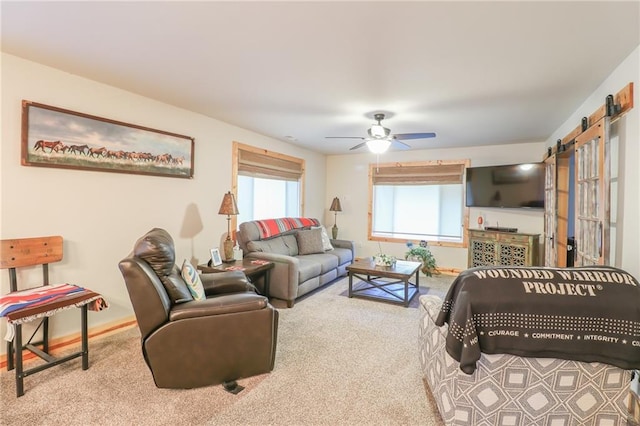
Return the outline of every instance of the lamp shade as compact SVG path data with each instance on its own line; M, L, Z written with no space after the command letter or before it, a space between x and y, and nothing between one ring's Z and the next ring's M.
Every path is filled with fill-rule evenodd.
M219 210L219 214L230 215L238 215L239 213L234 194L229 191L224 196Z
M329 210L333 212L338 212L342 211L341 205L340 201L338 197L334 197L334 198L331 205Z

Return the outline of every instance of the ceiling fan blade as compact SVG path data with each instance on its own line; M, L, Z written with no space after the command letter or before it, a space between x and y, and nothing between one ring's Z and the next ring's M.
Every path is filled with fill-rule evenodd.
M407 144L398 140L395 140L395 139L390 142L392 142L392 146L395 148L402 150L410 149L411 148L410 145Z
M361 143L352 147L352 148L349 149L351 150L355 150L360 148L366 145L366 142L362 142L364 143Z
M336 138L345 139L358 139L365 140L365 138L363 137L343 137L337 136L339 137L324 137L327 139L332 139Z
M420 139L424 139L436 137L436 133L407 133L405 134L397 134L393 135L393 139L400 140Z

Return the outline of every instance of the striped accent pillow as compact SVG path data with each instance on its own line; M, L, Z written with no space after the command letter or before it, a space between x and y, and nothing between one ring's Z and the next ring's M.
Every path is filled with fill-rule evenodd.
M204 288L201 280L196 268L193 267L190 262L185 259L182 266L181 271L182 277L186 283L189 290L192 295L194 300L199 301L206 299Z

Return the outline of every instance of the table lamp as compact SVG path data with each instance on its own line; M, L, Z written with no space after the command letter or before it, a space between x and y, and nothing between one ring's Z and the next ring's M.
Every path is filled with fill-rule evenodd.
M230 225L231 215L238 215L239 213L234 194L229 191L224 196L219 210L219 214L223 215L227 215L228 229L227 236L223 244L224 246L224 262L233 262L234 258L233 251L234 243L231 238L230 229Z
M334 225L332 228L332 235L333 239L337 239L338 229L336 222L337 224L337 212L341 212L342 210L339 198L338 197L334 197L334 198L331 205L329 210L335 213L334 221Z

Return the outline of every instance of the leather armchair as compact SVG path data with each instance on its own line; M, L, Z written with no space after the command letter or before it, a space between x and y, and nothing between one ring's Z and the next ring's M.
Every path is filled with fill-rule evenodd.
M258 294L241 271L200 275L206 294L206 300L194 301L187 289L185 294L180 284L186 285L180 276L180 270L175 264L175 252L172 238L165 230L154 228L136 242L133 252L118 264L123 275L141 334L141 341L144 358L153 375L156 386L160 388L192 388L218 384L269 372L274 366L277 337L278 313L269 303L267 298Z

